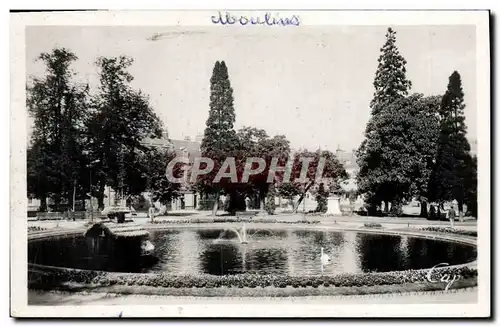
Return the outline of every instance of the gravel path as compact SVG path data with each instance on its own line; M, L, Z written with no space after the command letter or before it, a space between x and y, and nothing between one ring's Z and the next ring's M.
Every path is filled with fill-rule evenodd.
M425 292L397 294L360 295L352 296L320 296L285 298L251 298L233 297L229 298L205 297L171 297L167 296L110 294L96 293L70 293L51 291L52 292L28 291L28 305L168 305L199 304L233 304L242 303L265 304L287 303L291 302L295 303L314 304L382 304L436 304L451 303L455 304L472 303L476 303L478 299L477 288L432 292Z

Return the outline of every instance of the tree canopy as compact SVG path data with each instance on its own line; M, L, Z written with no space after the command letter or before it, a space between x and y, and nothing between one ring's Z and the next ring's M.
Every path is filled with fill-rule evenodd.
M42 210L47 210L46 197L52 197L57 208L61 202L65 198L70 207L73 203L73 198L82 196L82 188L76 185L82 178L84 163L82 136L84 132L83 123L86 117L85 109L88 90L86 86L76 83L73 78L74 73L69 66L78 58L75 54L65 48L58 48L49 53L43 53L37 58L45 63L46 71L42 78L33 78L27 88L27 106L34 123L27 155L27 168L28 190L31 195L42 199Z
M32 78L27 87L27 106L34 123L27 155L28 172L27 177L29 196L34 196L41 199L41 210L47 210L46 198L52 198L57 208L62 202L71 207L75 199L85 198L90 194L98 198L99 207L103 208L104 186L110 186L121 195L136 195L146 190L149 170L145 158L150 157L152 149L143 145L144 138L161 136L162 124L152 108L146 95L139 90L135 90L129 85L133 78L128 71L134 60L124 56L107 58L103 56L96 61L100 82L97 92L91 94L89 86L76 83L75 73L69 67L78 58L75 54L65 48L56 48L50 53L42 53L38 59L43 61L46 67L45 76Z

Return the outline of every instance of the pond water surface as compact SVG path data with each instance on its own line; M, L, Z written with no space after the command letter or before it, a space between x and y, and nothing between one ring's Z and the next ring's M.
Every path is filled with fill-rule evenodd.
M162 272L187 275L208 274L216 275L245 273L303 275L352 273L430 268L439 263L458 264L473 261L476 257L476 248L472 246L448 242L413 237L369 234L346 231L341 232L308 230L263 230L247 229L248 244L241 244L236 233L230 230L189 228L176 230L151 231L150 238L156 249L155 254L157 260L113 260L113 258L96 258L91 255L82 236L29 242L28 257L29 262L73 268L131 272ZM321 255L321 247L330 260L327 264L322 264Z

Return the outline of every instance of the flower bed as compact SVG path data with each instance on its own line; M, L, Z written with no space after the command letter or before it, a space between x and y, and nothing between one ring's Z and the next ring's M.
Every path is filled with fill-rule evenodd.
M271 223L294 224L317 224L321 222L317 220L309 220L287 221L279 220L275 219L261 218L251 219L238 217L236 218L219 218L197 219L193 219L171 220L157 220L153 221L153 224L192 224L215 223L224 223L241 222L264 223Z
M350 274L345 274L330 276L293 276L249 274L216 276L212 275L186 276L177 276L166 274L134 274L79 270L62 268L46 267L37 267L29 278L31 288L48 288L67 282L100 286L123 285L134 286L148 286L170 288L209 288L226 287L245 288L268 287L283 288L290 286L294 288L304 287L353 287L387 285L398 285L411 283L428 282L429 269L378 273ZM455 280L472 278L477 277L477 270L467 267L445 267L432 269L432 281L438 281L447 276L455 276Z
M39 231L44 231L48 229L46 228L45 228L38 226L28 226L28 232Z
M425 231L435 232L453 234L454 234L477 237L477 231L464 230L458 229L454 229L447 227L425 227L420 229L420 230Z
M379 223L366 223L365 222L364 227L371 228L382 228L382 225Z

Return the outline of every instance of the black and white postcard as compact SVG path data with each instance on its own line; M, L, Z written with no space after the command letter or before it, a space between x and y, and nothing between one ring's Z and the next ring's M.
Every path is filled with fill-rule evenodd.
M114 11L11 13L11 209L11 315L17 317L486 317L490 316L490 234L490 44L488 11Z

